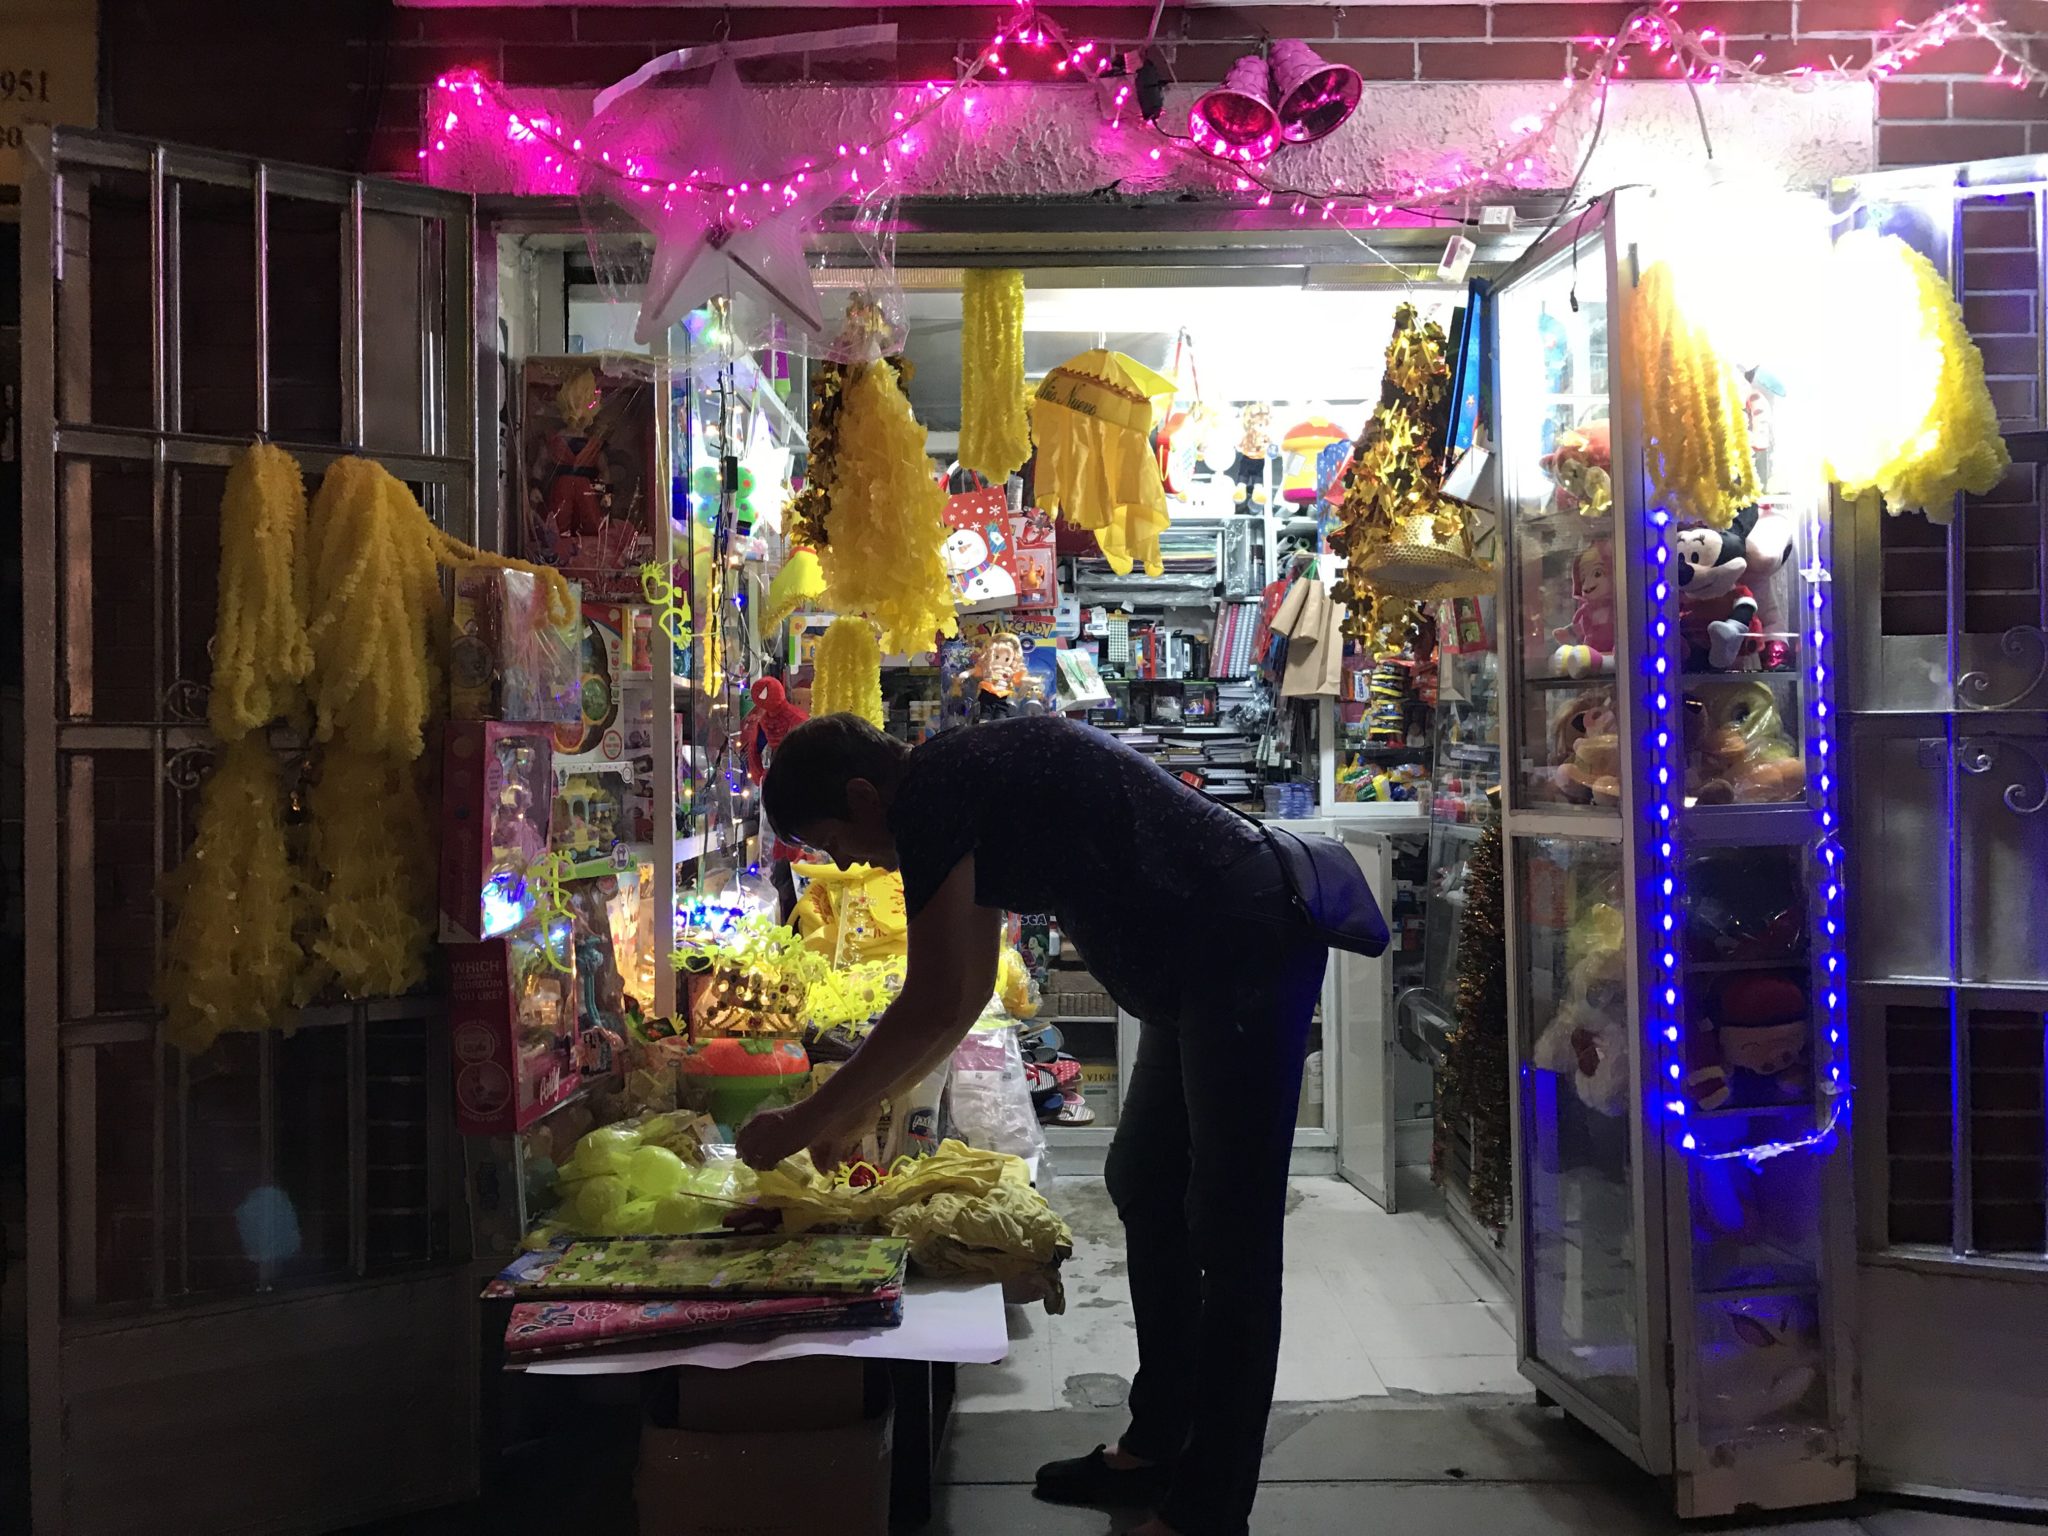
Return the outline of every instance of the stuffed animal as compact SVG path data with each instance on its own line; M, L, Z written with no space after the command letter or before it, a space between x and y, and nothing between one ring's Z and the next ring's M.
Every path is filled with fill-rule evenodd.
M1758 619L1765 637L1757 647L1760 664L1765 671L1785 670L1791 663L1792 649L1782 636L1794 627L1792 618L1783 611L1776 575L1793 556L1797 529L1793 518L1773 505L1766 504L1738 516L1738 524L1746 517L1753 517L1743 542L1747 568L1744 580L1758 596Z
M1612 511L1611 434L1609 421L1599 420L1559 432L1554 450L1539 460L1540 467L1555 485L1549 511L1574 512L1587 517L1606 516Z
M1611 691L1595 688L1577 696L1552 727L1554 778L1563 798L1575 804L1618 805L1621 791L1621 754Z
M1732 1093L1747 1102L1757 1097L1784 1102L1799 1099L1810 1090L1807 1066L1810 1035L1810 1012L1806 991L1790 974L1775 972L1744 972L1727 979L1709 1004L1716 1037Z
M1552 658L1553 672L1574 678L1613 671L1615 643L1615 605L1611 539L1597 539L1580 552L1572 564L1572 582L1575 610L1570 627L1553 630L1553 639L1561 643Z
M1716 1438L1748 1434L1799 1406L1819 1381L1820 1351L1811 1298L1796 1295L1768 1294L1720 1300L1702 1310L1699 1380L1699 1408L1702 1427Z
M1630 1073L1624 949L1618 944L1598 944L1571 965L1564 1001L1532 1046L1533 1065L1569 1078L1581 1103L1608 1117L1624 1115L1627 1108Z
M1681 527L1674 537L1680 608L1680 635L1683 671L1692 672L1733 670L1747 659L1755 665L1755 638L1761 635L1756 597L1744 579L1747 573L1746 538L1755 520L1755 509L1745 509L1726 530L1703 525Z
M1701 805L1775 803L1797 799L1805 789L1806 766L1781 723L1775 689L1760 682L1703 685L1687 698L1688 794Z

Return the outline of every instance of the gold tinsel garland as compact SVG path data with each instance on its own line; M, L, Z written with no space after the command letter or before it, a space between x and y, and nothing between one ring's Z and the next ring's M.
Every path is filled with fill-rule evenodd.
M1437 1104L1431 1162L1433 1178L1441 1184L1450 1172L1452 1148L1462 1133L1470 1138L1469 1204L1476 1218L1496 1231L1504 1231L1510 1212L1512 1185L1509 1136L1509 1065L1502 824L1497 813L1473 847L1466 866L1464 913L1458 931L1456 1025L1447 1044L1445 1062L1437 1077Z
M1761 496L1739 375L1725 363L1707 332L1684 313L1670 264L1659 261L1642 273L1630 295L1626 336L1636 377L1642 381L1639 399L1643 428L1645 470L1654 496L1677 520L1723 528Z
M947 498L926 454L926 431L916 421L893 368L882 361L861 366L844 387L826 516L827 540L819 552L827 589L838 612L867 614L880 628L882 645L891 652L929 650L937 633L956 634L952 591L941 551L947 532L943 516Z
M287 849L278 763L262 733L248 732L229 745L202 789L195 837L181 865L166 883L173 917L155 997L164 1010L166 1042L190 1054L204 1051L222 1032L259 1030L274 1025L287 1009L305 957L295 934L301 896Z
M228 743L300 709L311 660L306 633L300 560L307 516L304 478L296 461L280 448L259 442L244 452L230 470L221 509L217 611L208 719L216 736Z
M1342 589L1347 634L1370 641L1375 651L1396 649L1415 638L1421 627L1419 600L1492 590L1491 570L1470 556L1463 507L1441 493L1445 468L1437 451L1448 427L1452 390L1445 332L1434 322L1422 322L1411 304L1398 306L1386 353L1381 398L1357 439L1329 546L1346 560Z
M823 551L829 539L828 521L839 449L840 422L847 386L861 365L821 362L813 367L810 384L809 422L803 487L790 499L785 517L785 536L791 546ZM905 359L894 357L882 359L906 384L913 372Z
M880 685L881 652L872 625L864 618L844 614L833 621L820 638L813 654L812 712L814 716L845 712L861 716L879 729L885 725Z
M979 268L968 270L963 279L963 323L961 335L962 407L959 459L962 466L1001 486L1031 455L1024 344L1024 282L1019 270Z

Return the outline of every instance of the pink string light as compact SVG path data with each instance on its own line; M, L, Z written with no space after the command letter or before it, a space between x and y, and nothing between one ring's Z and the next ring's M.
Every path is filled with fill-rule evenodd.
M1758 52L1746 62L1727 56L1725 37L1711 25L1693 32L1678 21L1676 0L1662 0L1633 12L1611 38L1583 38L1572 50L1584 63L1565 69L1561 95L1545 112L1518 118L1489 160L1454 162L1448 171L1412 178L1405 187L1355 190L1289 187L1250 151L1231 156L1225 175L1261 209L1282 197L1296 217L1327 220L1347 209L1376 225L1393 216L1430 218L1437 209L1491 187L1529 187L1539 179L1538 158L1615 81L1630 78L1630 54L1640 51L1667 73L1699 86L1820 77L1875 82L1890 78L1957 39L1982 39L1998 54L1987 80L2025 90L2045 78L2006 24L1985 14L1981 0L1962 0L1913 25L1897 20L1890 36L1861 67L1834 62L1825 71L1803 64L1773 75ZM1202 167L1197 177L1211 184L1221 167L1212 148L1125 114L1132 92L1128 58L1093 39L1074 39L1026 1L993 33L987 46L959 62L953 82L922 82L909 109L892 109L888 126L873 137L836 145L847 191L865 190L859 161L879 155L886 176L912 156L914 130L958 98L963 119L975 118L975 94L989 75L1008 81L1012 72L1003 51L1012 47L1047 58L1055 81L1079 79L1098 87L1109 131L1150 135L1149 162L1162 164L1166 151ZM817 159L801 161L754 184L724 185L695 167L682 174L629 157L614 165L608 149L593 163L579 137L538 114L522 113L495 83L470 69L441 76L432 155L447 155L471 116L503 124L501 137L528 152L556 190L579 190L587 177L642 195L722 198L736 218L747 219L742 200L767 199L764 215L795 199L794 187L829 167Z

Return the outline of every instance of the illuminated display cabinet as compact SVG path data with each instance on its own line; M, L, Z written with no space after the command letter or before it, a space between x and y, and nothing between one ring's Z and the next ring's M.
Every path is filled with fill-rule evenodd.
M1834 772L1827 487L1816 466L1796 359L1772 357L1765 316L1735 312L1742 337L1714 336L1745 399L1760 491L1726 529L1690 523L1652 495L1641 457L1635 294L1660 259L1686 272L1670 199L1624 190L1536 245L1496 286L1495 438L1505 539L1501 642L1507 737L1503 764L1523 1363L1536 1385L1651 1471L1672 1476L1681 1514L1846 1500L1857 1479L1848 1282L1853 1268L1843 914L1846 904ZM1825 207L1813 199L1807 220L1814 243L1825 241Z

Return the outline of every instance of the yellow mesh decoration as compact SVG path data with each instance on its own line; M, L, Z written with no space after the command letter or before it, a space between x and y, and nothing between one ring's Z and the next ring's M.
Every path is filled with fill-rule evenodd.
M816 646L813 659L812 714L855 713L881 729L885 723L880 684L881 653L872 625L865 619L843 614L828 627Z
M1724 363L1711 338L1682 312L1670 264L1659 261L1643 272L1629 298L1628 344L1633 350L1633 366L1643 383L1640 401L1643 424L1645 466L1655 498L1679 520L1726 528L1739 510L1754 504L1762 494L1755 468L1744 398L1737 374Z
M1986 381L1982 354L1968 332L1951 287L1927 258L1903 240L1865 229L1852 232L1834 246L1827 282L1821 285L1826 313L1825 451L1829 472L1850 499L1877 492L1893 515L1916 508L1937 524L1950 522L1957 494L1985 494L1999 483L2011 462Z
M298 889L286 847L278 764L261 734L246 733L229 746L202 790L196 837L184 861L167 884L175 916L155 997L166 1012L165 1040L187 1053L202 1053L222 1032L262 1030L282 1024L304 956L293 932L299 908Z
M307 518L304 480L297 462L285 451L261 442L244 451L230 470L221 509L219 580L209 717L214 734L227 743L300 709L303 682L311 665L298 569Z
M323 752L317 781L308 792L307 879L314 892L314 923L310 946L315 961L299 991L308 1000L332 980L351 998L396 996L424 981L435 900L434 843L411 764L336 743Z
M1064 1312L1065 1300L1058 1266L1072 1253L1072 1231L1030 1183L1028 1171L1019 1159L1006 1158L998 1184L981 1195L945 1190L917 1203L899 1206L882 1221L885 1232L910 1240L909 1262L922 1274L936 1278L977 1278L1005 1282L1005 1300L1019 1301L1016 1282L1029 1282L1029 1294L1043 1301L1049 1314Z
M866 613L880 627L882 644L892 651L929 650L935 633L956 634L952 592L940 549L948 532L942 519L947 497L925 452L926 431L916 422L893 367L878 361L862 366L845 388L837 426L837 453L825 522L829 539L819 555L827 586L841 613Z
M370 460L346 457L330 467L312 504L307 546L305 601L313 666L308 689L314 706L316 739L327 741L339 734L356 750L411 760L423 751L422 726L440 693L437 680L446 635L438 567L490 566L528 571L540 577L548 590L548 617L559 626L576 618L575 603L560 573L508 557L484 555L434 527L406 486Z
M761 615L763 629L773 630L784 622L806 603L824 594L828 590L817 552L807 547L793 548L772 582Z
M807 946L838 966L907 955L907 911L900 874L856 863L843 871L830 863L796 863L792 872L807 884L792 916Z
M1020 1020L1032 1019L1040 1010L1041 1001L1023 957L1014 946L1005 945L1000 952L997 988L997 997L1010 1017Z
M1025 382L1024 323L1024 285L1021 271L982 268L967 270L963 282L963 322L961 338L962 410L959 456L961 464L999 486L1022 466L1032 454Z
M1079 355L1049 373L1038 390L1031 409L1031 432L1039 452L1034 483L1040 504L1076 526L1095 532L1104 557L1119 576L1141 563L1150 577L1164 572L1159 535L1170 523L1165 490L1149 435L1155 423L1155 402L1173 398L1177 385L1123 354L1098 349Z

